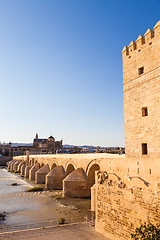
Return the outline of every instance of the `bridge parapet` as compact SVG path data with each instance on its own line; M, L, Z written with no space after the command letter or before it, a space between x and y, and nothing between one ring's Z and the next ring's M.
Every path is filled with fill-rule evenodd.
M53 169L53 166L57 166L62 165L66 171L69 164L73 165L74 169L76 169L80 167L82 167L86 173L87 175L88 173L90 168L95 164L99 165L102 170L108 168L109 168L113 165L117 165L118 162L119 167L120 169L120 165L124 167L125 156L123 155L113 154L101 153L97 153L95 154L57 154L37 155L31 155L29 156L29 160L30 164L34 159L34 163L37 161L41 166L41 164L45 165L48 164L50 168L50 170ZM17 156L12 159L16 160L27 161L27 156ZM123 160L123 164L121 164L122 162Z

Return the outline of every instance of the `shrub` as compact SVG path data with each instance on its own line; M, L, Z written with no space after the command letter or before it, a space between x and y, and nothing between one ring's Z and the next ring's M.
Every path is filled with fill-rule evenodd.
M61 224L64 224L65 222L65 218L61 217L61 219L60 217L58 221L59 225Z
M5 166L1 166L0 169L5 169Z
M0 213L0 220L4 221L6 216L5 214Z
M131 234L131 238L135 240L140 240L138 239L147 240L159 240L160 238L160 226L159 224L153 225L152 223L148 223L148 224L145 223L140 226L140 227L135 229L135 233L133 234Z
M58 195L54 197L56 198L54 199L58 199L56 200L61 199L62 199L62 196Z
M12 186L17 186L17 182L16 184L15 182L10 185Z
M43 187L34 187L26 190L28 191L26 192L32 192L39 191L43 191Z

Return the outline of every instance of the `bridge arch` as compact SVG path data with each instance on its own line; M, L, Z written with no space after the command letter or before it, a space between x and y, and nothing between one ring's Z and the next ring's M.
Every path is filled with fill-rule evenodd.
M76 169L76 167L74 163L72 162L68 162L66 165L65 169L66 175L67 176Z
M32 166L34 165L34 158L32 158L29 162L31 167Z
M35 161L34 165L35 165L38 170L40 167L40 165L38 161Z
M57 164L55 162L51 164L51 170L55 168L56 166L57 168Z
M100 165L98 161L97 162L95 158L94 160L91 161L88 165L86 169L87 179L87 184L88 188L91 188L95 183L95 171L98 171L100 169Z
M41 163L40 166L41 169L44 165L44 163Z

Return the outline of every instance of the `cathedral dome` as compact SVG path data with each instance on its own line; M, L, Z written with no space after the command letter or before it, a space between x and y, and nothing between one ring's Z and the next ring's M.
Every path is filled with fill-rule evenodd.
M48 137L48 141L54 141L56 139L51 135L52 136Z

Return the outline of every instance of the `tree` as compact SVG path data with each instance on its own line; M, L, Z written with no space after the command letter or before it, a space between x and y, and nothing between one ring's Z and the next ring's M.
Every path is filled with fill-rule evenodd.
M152 223L148 223L148 224L145 223L140 226L140 227L135 229L135 233L133 234L131 234L131 238L135 240L160 240L160 226L159 224L153 225Z

